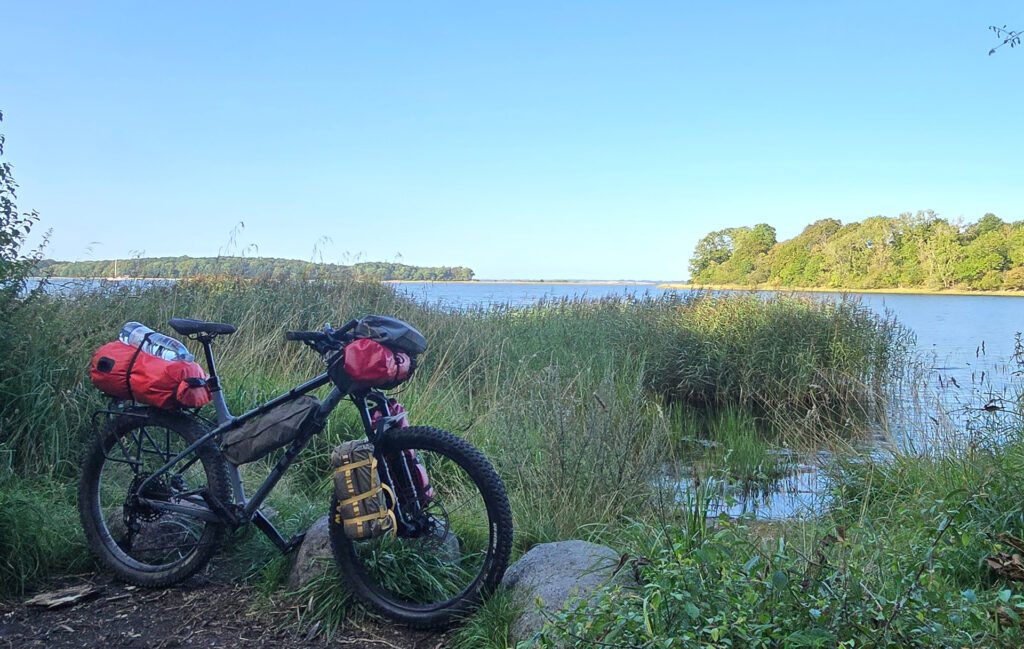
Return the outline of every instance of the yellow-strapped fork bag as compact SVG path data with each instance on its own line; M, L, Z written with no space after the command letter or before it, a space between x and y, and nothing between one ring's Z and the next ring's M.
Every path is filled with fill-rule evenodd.
M353 440L338 446L331 455L334 468L334 489L338 504L334 516L336 524L344 524L344 532L349 539L362 540L377 537L389 532L394 534L396 527L395 516L388 503L394 503L394 496L389 487L381 482L378 473L378 460L373 454L373 445L367 440Z

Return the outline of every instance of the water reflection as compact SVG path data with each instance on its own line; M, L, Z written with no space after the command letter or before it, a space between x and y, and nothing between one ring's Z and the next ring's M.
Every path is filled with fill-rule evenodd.
M922 365L924 372L916 378L920 383L907 382L891 398L883 421L856 446L843 451L843 462L865 461L886 463L897 454L935 455L970 447L997 448L1017 434L1024 420L1019 396L1024 390L1024 373L1018 353L1016 361L991 363L983 380L980 371L962 381L948 379L948 367ZM774 463L768 462L780 475L769 480L741 481L724 477L725 469L717 469L719 475L693 477L694 467L686 466L667 476L668 488L681 507L687 507L697 488L709 499L707 516L751 517L761 520L777 520L815 517L826 512L830 504L833 471L834 455L824 450L806 457L783 449L774 451Z
M713 476L700 479L702 483L695 487L696 479L689 476L678 480L673 485L679 504L687 503L686 494L696 488L702 489L710 496L707 517L717 517L724 514L731 518L752 517L763 520L776 520L813 517L822 513L828 507L829 489L828 480L820 465L802 463L789 466L783 476L768 484L758 484L742 483Z

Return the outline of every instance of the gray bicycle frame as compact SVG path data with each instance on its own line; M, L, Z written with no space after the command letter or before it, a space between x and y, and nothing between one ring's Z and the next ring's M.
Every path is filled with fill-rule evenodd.
M335 386L322 402L318 411L290 444L251 498L247 498L238 466L228 462L228 471L234 504L242 506L238 521L226 520L225 513L212 510L209 503L186 505L140 497L141 502L157 510L180 513L214 523L253 523L281 549L287 551L301 541L301 534L287 542L259 509L270 492L312 437L323 430L328 416L345 397L350 397L357 406L367 435L371 439L396 423L399 417L391 417L385 395L373 390L348 394ZM212 336L202 335L196 337L203 345L209 373L207 384L210 388L212 401L217 415L217 426L204 434L167 462L139 485L137 492L142 494L151 482L169 471L187 456L211 440L278 406L331 383L332 379L326 372L237 417L231 414L220 386L212 350ZM386 415L375 424L372 420L369 401Z

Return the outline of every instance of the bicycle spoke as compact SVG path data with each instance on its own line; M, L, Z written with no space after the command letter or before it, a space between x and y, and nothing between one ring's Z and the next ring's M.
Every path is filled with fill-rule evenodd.
M121 459L113 457L106 455L105 458L110 461L113 462L121 463L136 467L140 466L140 464L133 460L129 459Z
M118 437L116 442L122 453L125 458L125 462L132 466L134 471L138 473L137 469L143 464L137 459L133 459L130 455L128 449L125 445L122 438Z

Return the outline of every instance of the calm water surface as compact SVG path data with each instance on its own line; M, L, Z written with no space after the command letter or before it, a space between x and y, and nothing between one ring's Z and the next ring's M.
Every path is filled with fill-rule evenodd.
M960 383L979 367L1009 361L1014 349L1014 336L1024 329L1024 297L919 295L850 294L847 298L857 300L879 313L891 312L917 335L918 349L934 359L934 366L944 368ZM560 284L479 282L475 283L448 283L415 282L394 284L395 288L420 302L459 309L504 304L519 306L566 298L595 299L608 296L647 295L657 296L668 292L652 284L571 283ZM50 280L47 291L64 294L102 287L141 283L170 282L174 280L128 280L115 282L77 278ZM843 299L841 295L830 293L812 294L800 293L827 300ZM37 282L32 280L28 288L33 288Z

